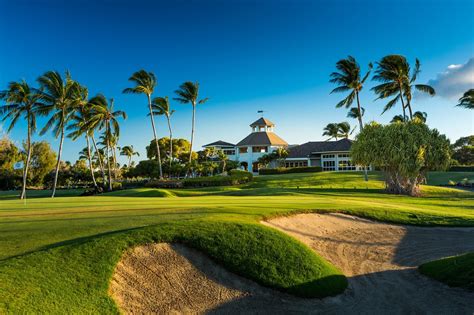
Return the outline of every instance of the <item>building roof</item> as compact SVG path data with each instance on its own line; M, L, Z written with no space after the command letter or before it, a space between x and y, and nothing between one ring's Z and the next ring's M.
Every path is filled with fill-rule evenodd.
M259 126L268 126L272 127L276 125L275 124L267 119L262 117L260 118L251 124L250 123L250 127Z
M256 146L260 145L264 146L271 145L277 145L286 146L289 144L274 133L272 132L252 132L252 133L235 145L238 146Z
M308 157L311 153L334 152L349 152L352 144L352 141L348 139L342 139L337 141L320 141L308 142L298 146L292 147L289 149L289 153L288 158L304 158Z
M231 143L220 140L219 140L205 145L202 146L204 147L221 146L229 146L234 147L235 145Z

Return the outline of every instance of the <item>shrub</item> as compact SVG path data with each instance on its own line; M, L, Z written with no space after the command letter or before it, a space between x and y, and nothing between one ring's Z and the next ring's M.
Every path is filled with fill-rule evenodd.
M189 188L209 187L216 186L229 186L243 184L250 182L253 178L252 174L246 171L232 170L229 176L216 176L202 177L187 179L183 180L183 186Z
M304 167L284 168L280 168L264 169L260 169L259 172L260 175L272 175L281 174L298 173L302 173L321 172L322 168L318 166L310 166L308 167Z
M122 188L122 183L118 182L112 182L112 190L121 190Z
M474 165L468 165L466 166L460 165L456 166L451 166L449 169L450 172L474 172Z
M166 189L181 188L183 187L183 181L179 180L152 180L145 184L145 187L156 188Z

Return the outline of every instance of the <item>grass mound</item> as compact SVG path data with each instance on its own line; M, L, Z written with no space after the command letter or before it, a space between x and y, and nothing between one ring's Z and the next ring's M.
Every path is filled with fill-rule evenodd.
M466 289L474 291L474 252L457 256L449 257L419 265L419 271L423 274L453 287L462 287Z
M302 297L322 297L339 294L347 287L347 280L341 272L317 255L304 245L277 231L254 224L242 224L219 222L188 222L186 223L162 224L154 226L104 234L96 236L77 239L66 242L55 244L36 252L0 261L0 312L13 313L21 312L32 313L100 313L117 312L116 306L108 295L108 285L115 266L126 249L138 245L160 242L180 242L201 251L230 271L266 286Z

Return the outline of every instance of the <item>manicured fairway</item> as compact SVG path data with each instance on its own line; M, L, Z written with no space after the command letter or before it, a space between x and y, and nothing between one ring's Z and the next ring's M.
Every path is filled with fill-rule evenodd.
M418 198L388 195L383 193L383 183L378 180L379 174L372 174L367 184L358 173L316 173L291 175L261 176L247 186L223 188L184 190L133 189L92 197L31 198L24 202L12 198L11 192L0 195L0 298L0 313L5 311L86 312L117 312L115 305L107 294L108 280L122 252L131 245L155 241L182 241L201 250L231 270L265 285L303 296L321 296L335 294L344 289L346 282L338 270L293 239L258 224L263 218L305 211L343 212L385 221L408 224L455 226L474 226L474 194L466 191L428 186L423 187L424 197Z

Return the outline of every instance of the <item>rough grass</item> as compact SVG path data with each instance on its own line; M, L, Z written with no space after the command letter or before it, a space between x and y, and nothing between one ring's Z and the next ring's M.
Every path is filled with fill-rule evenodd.
M466 289L474 291L474 253L468 253L462 255L444 258L439 260L429 262L424 264L419 267L419 271L427 276L442 282L450 286L457 287L462 287Z
M30 198L26 202L12 199L12 192L0 194L0 234L0 313L116 313L117 309L107 294L108 283L114 267L124 250L132 246L149 242L183 242L204 252L230 270L267 286L302 296L321 296L335 294L345 288L345 279L336 269L303 245L289 237L258 224L264 218L306 211L333 212L337 211L389 222L420 225L461 226L474 226L474 193L448 188L423 186L423 197L419 198L383 194L383 185L377 173L372 173L370 182L364 182L360 173L316 173L303 174L260 176L251 184L235 187L171 190L145 188L120 191L99 196L84 197ZM35 192L37 197L48 195Z

